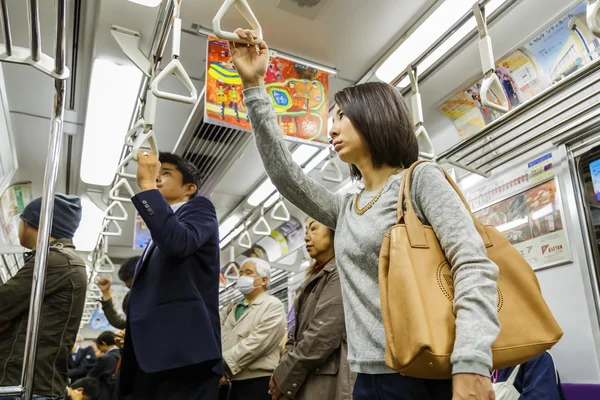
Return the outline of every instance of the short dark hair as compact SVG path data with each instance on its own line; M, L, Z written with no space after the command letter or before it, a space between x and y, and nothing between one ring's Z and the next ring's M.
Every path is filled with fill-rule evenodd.
M137 263L141 256L135 256L128 259L121 263L118 273L119 279L124 282L134 277L135 269Z
M93 378L89 377L79 379L70 385L71 389L79 389L79 388L83 389L83 394L91 399L96 399L99 394L99 386L97 380Z
M100 345L104 344L109 346L116 345L115 337L114 332L110 331L103 331L95 340L96 345Z
M379 82L370 82L348 87L336 93L335 102L345 115L364 138L368 145L373 167L378 168L384 165L407 168L418 160L419 149L413 123L404 99L398 90L388 84ZM354 179L361 179L362 175L356 166L351 165L351 174Z
M197 168L190 161L186 160L180 156L171 153L165 152L161 152L159 155L159 161L162 163L166 163L174 165L178 171L182 174L182 184L192 184L196 185L196 192L191 195L191 198L195 197L198 193L199 189L201 185L201 179L200 174Z

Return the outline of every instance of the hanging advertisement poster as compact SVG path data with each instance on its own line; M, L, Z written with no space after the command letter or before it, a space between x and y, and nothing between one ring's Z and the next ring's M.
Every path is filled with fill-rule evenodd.
M137 211L134 224L134 232L133 249L145 249L151 240L151 236L149 228L146 225L142 218Z
M279 57L272 57L265 78L265 84L276 111L278 122L284 135L289 139L302 142L327 143L327 124L329 107L328 102L329 88L328 90L329 73L324 71ZM242 82L232 63L227 41L209 36L208 41L205 101L205 121L223 126L251 131L250 125L243 102Z
M495 226L520 252L534 269L545 267L568 261L570 256L568 243L557 196L557 187L554 179L546 182L475 212L475 216L484 223Z
M221 268L220 286L225 287L232 282L232 277L236 275L231 269L235 268L239 271L242 262L247 258L252 257L264 259L272 263L275 262L281 266L287 266L291 268L297 264L301 260L301 256L296 250L304 245L304 229L301 223L296 218L291 218L290 220L282 224L275 229L271 231L270 235L264 236L255 243L251 245L251 248L244 251L236 257L234 263L229 263Z
M14 184L7 188L0 197L0 242L16 246L20 245L18 237L19 219L16 217L23 212L25 207L32 200L31 183Z
M553 84L581 68L598 57L600 49L600 42L588 28L586 20L586 3L580 4L553 24L533 38L524 46L524 51L534 57L546 76L547 81Z
M586 26L586 4L580 4L527 43L521 48L497 61L495 73L499 78L509 102L509 109L514 108L545 90L561 79L576 71L600 55L600 39L596 38ZM482 106L480 95L481 78L445 101L439 106L439 110L451 119L458 132L458 137L462 140L474 134L501 115L501 114ZM491 101L495 99L493 92Z

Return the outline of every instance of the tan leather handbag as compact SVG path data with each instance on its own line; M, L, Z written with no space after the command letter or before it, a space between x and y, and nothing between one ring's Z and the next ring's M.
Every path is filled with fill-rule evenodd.
M386 364L395 371L408 376L429 379L451 379L452 367L450 360L455 338L455 316L453 312L453 279L449 264L431 226L424 226L417 217L410 199L411 176L418 161L405 174L400 190L398 204L398 222L384 238L379 261L379 282L381 294L381 305L386 336ZM564 335L542 296L539 284L533 269L503 235L492 226L485 226L473 216L473 221L487 249L488 257L499 266L498 289L498 315L501 326L500 334L492 346L494 370L521 364L550 348ZM453 180L446 173L446 178L456 191L469 211L469 206ZM406 213L401 205L406 198Z

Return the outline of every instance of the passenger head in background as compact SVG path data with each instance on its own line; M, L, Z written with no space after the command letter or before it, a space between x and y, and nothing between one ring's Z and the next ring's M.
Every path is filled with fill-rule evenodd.
M251 302L262 294L267 291L270 279L271 269L269 264L267 261L257 258L248 258L242 262L239 273L240 273L240 277L237 282L236 286L245 297L248 302Z
M160 153L159 158L161 165L157 182L157 188L161 193L167 202L171 205L187 201L196 196L200 185L200 174L197 168L190 162L177 155L169 153Z
M399 168L408 168L418 159L419 149L412 120L405 102L398 90L389 84L377 82L371 82L345 88L336 93L333 123L330 133L331 141L341 160L349 164L351 168L351 174L354 179L362 179L362 171L368 171L384 167Z
M94 351L96 358L103 356L104 354L99 348L96 342L97 341L93 341L90 346L91 346Z
M308 277L312 276L319 272L325 265L335 257L334 242L334 231L309 216L305 221L306 225L305 232L305 239L306 249L310 257L314 260L307 272Z
M122 263L119 269L118 274L120 280L124 283L127 288L131 288L133 281L134 274L136 265L140 258L139 256L129 258Z
M116 343L115 339L114 332L110 331L104 331L95 339L95 343L98 349L105 355L109 350L116 348Z
M61 194L56 194L54 201L54 209L51 233L49 238L51 242L61 239L72 239L79 226L82 216L82 209L80 197ZM42 197L33 200L26 206L20 217L21 221L19 228L19 239L21 246L32 250L36 249L38 229L40 224Z
M79 347L81 347L82 344L84 340L83 336L81 334L77 334L76 339L76 340L73 346L72 353L76 353Z
M98 397L99 391L98 383L96 379L90 377L86 377L76 381L67 388L66 400L94 400Z

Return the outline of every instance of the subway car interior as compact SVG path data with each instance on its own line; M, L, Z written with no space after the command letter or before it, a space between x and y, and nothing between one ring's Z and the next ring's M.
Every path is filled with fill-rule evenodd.
M141 191L137 178L138 156L171 153L194 165L199 174L198 195L211 201L218 219L219 271L218 305L222 311L244 299L237 284L244 259L264 259L271 267L268 291L289 311L312 263L304 241L308 215L281 194L264 169L255 141L240 77L231 59L230 41L240 41L233 31L238 27L253 29L269 45L269 61L265 81L283 137L294 161L310 178L333 193L355 197L365 186L337 155L329 135L336 117L336 92L368 81L391 84L406 100L419 146L419 158L436 162L456 182L476 218L500 231L534 270L545 301L565 335L550 349L566 399L600 399L600 0L180 0L1 0L0 94L0 289L16 277L33 256L20 240L20 227L27 205L42 197L33 275L25 302L26 341L18 380L1 382L0 398L35 399L36 357L47 343L37 340L44 328L44 305L51 248L52 217L57 225L55 193L80 197L82 219L72 239L77 253L85 262L87 288L78 333L81 347L89 345L104 331L120 331L109 323L101 305L104 279L110 279L115 310L124 317L121 304L129 290L118 274L121 265L131 257L142 256L155 236L131 198ZM173 334L161 347L178 340L178 327L172 327Z

